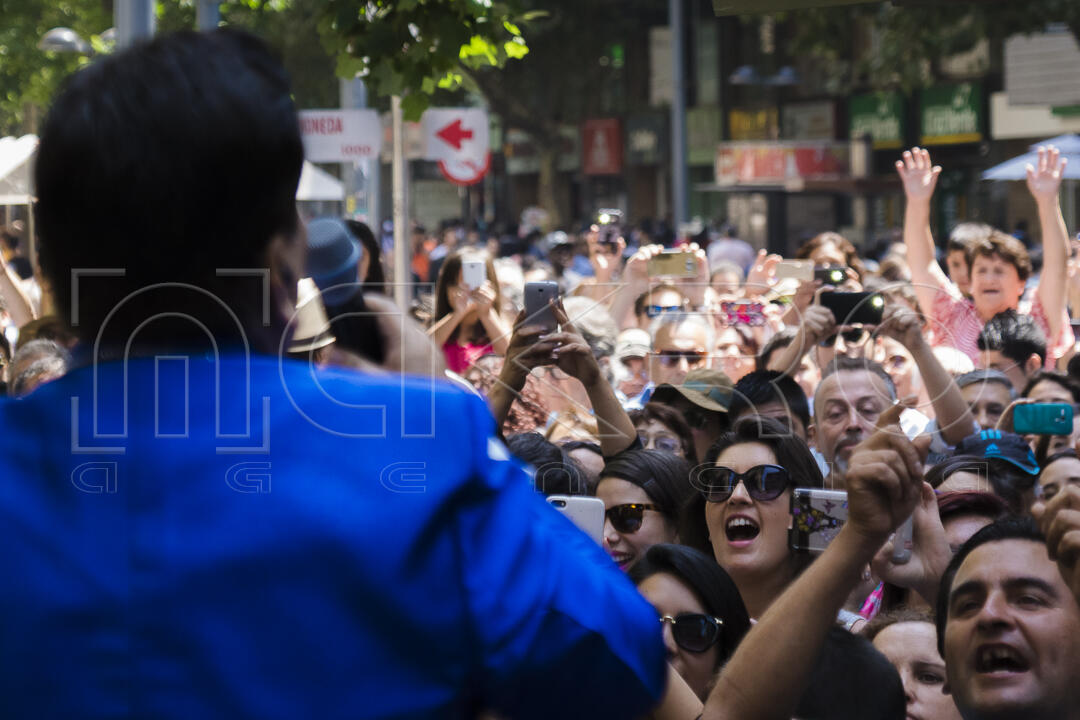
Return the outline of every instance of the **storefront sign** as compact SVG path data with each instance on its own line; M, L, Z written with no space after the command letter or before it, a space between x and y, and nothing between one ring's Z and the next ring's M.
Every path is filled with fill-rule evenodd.
M776 107L750 110L736 109L729 112L729 129L731 139L735 141L762 140L776 140L779 136L779 114Z
M833 102L828 101L784 105L782 109L783 138L791 140L832 140L836 138L835 108Z
M621 124L617 118L594 118L585 121L582 128L582 141L583 171L585 175L606 175L619 174L622 170L622 147Z
M626 141L626 156L627 164L631 166L656 165L660 163L668 140L666 132L666 115L659 113L647 113L628 116L627 120Z
M797 185L808 180L825 180L845 177L850 174L849 155L849 144L842 142L812 141L808 142L739 142L721 143L717 150L716 163L716 184L729 186L736 185L786 186Z
M313 162L343 162L376 158L380 152L381 130L378 114L373 110L306 110L299 113L300 125L306 160Z
M502 149L506 159L506 172L511 175L533 174L539 172L540 163L536 146L531 136L519 130L508 129ZM557 170L561 172L571 172L580 169L580 144L581 134L576 127L560 127L561 140L560 151L557 161Z
M717 144L721 138L721 112L719 108L713 107L695 107L687 111L687 161L689 165L710 165L714 162Z
M884 149L898 149L903 147L905 136L904 109L904 98L899 92L858 95L851 98L849 106L849 128L850 138L855 139L868 135L872 140L872 145L875 150Z
M941 85L921 90L921 144L928 145L978 142L983 139L983 102L981 85L973 83L959 83L961 84Z

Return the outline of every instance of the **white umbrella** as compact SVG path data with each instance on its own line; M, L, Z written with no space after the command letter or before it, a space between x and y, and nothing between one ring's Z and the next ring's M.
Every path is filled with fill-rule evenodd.
M1037 168L1037 147L1053 145L1058 148L1062 157L1068 159L1064 175L1065 179L1080 179L1080 136L1073 134L1067 134L1035 143L1029 147L1030 152L1009 160L983 172L982 179L987 180L1026 180L1026 167L1029 164Z

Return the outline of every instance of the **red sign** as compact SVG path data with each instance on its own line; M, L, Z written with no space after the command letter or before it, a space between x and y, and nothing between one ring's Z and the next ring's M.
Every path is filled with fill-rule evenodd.
M613 118L586 120L583 126L582 146L583 150L583 172L587 175L602 175L619 174L622 170L622 151L623 151L620 120Z
M848 143L824 142L741 142L721 143L717 150L716 165L716 180L718 185L783 185L796 184L808 180L827 180L850 176Z

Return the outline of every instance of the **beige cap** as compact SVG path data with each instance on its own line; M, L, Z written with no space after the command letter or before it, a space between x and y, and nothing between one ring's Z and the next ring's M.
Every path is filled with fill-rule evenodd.
M298 281L297 305L296 312L291 322L294 329L293 336L288 349L289 353L309 352L332 344L336 339L331 332L328 318L321 298L321 294L312 278L304 278Z

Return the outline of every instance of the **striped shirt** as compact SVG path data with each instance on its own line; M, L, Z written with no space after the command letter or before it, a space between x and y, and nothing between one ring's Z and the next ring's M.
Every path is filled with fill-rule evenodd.
M977 364L979 354L977 340L984 324L978 316L972 301L961 296L958 290L950 283L937 291L933 304L929 309L928 316L932 326L930 334L932 346L951 346L965 353ZM1016 312L1031 316L1047 338L1047 355L1045 364L1046 368L1053 368L1057 360L1065 354L1075 341L1067 313L1063 309L1057 336L1051 339L1048 319L1037 292L1032 292L1028 299L1021 300Z

